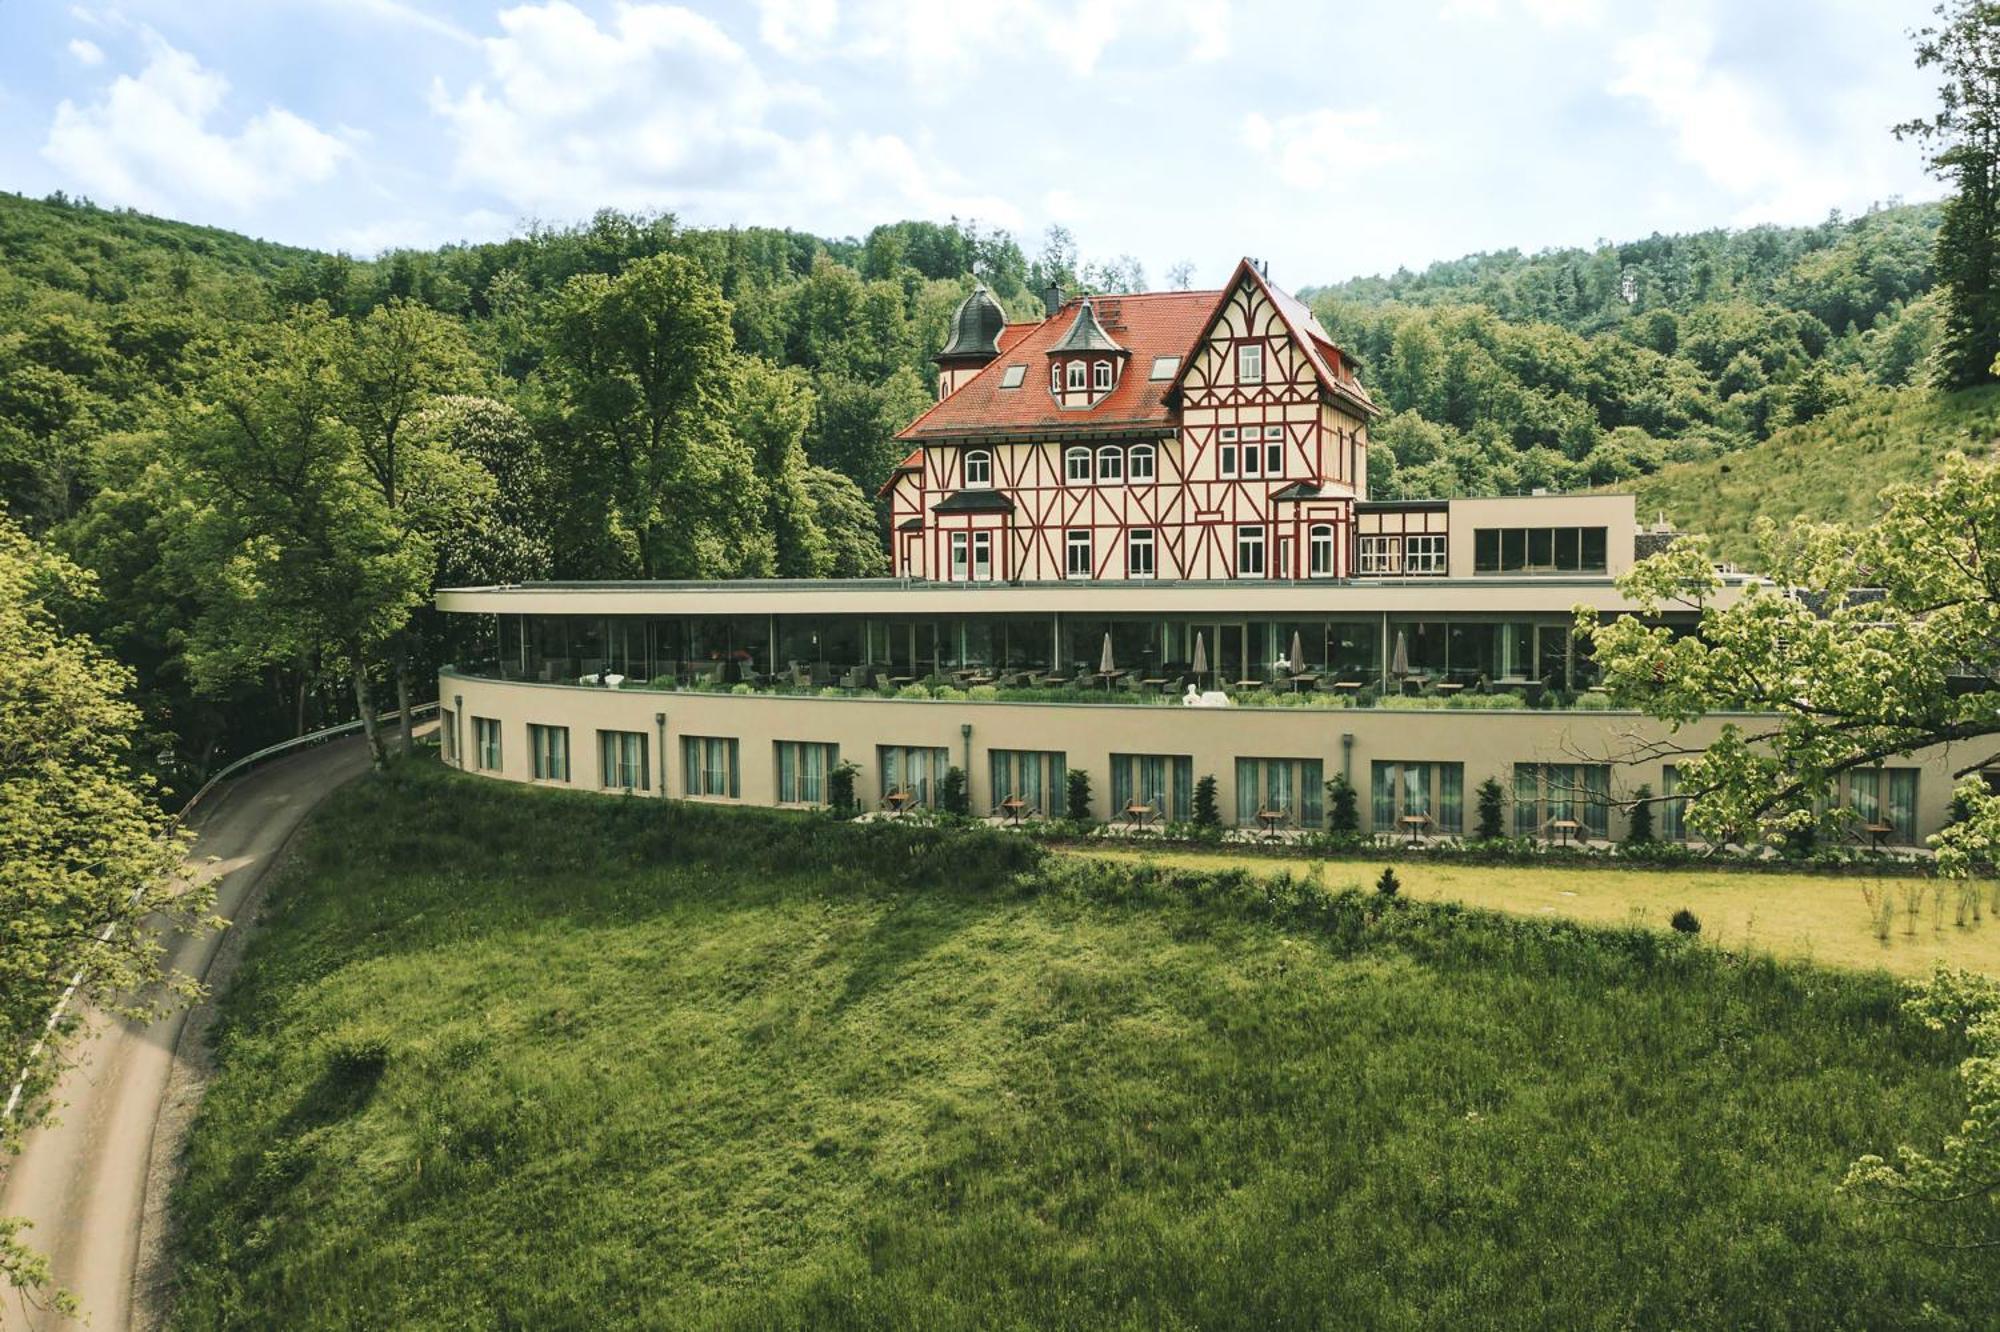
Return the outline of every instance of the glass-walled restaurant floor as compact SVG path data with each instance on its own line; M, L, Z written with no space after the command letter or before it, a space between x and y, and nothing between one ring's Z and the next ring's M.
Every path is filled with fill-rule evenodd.
M1586 644L1574 638L1569 619L1379 616L1333 619L1027 615L873 617L777 615L713 617L513 615L451 617L459 670L546 683L672 686L737 683L873 689L919 681L1027 686L1109 681L1176 690L1189 683L1222 689L1268 687L1416 692L1428 689L1505 692L1585 690L1596 678Z

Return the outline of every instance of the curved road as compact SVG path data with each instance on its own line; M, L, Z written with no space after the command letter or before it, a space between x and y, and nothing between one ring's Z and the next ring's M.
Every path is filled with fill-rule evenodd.
M24 1217L34 1224L25 1241L50 1257L56 1282L79 1297L90 1332L120 1332L133 1324L133 1288L146 1209L154 1136L188 1016L184 1006L149 1024L99 1023L57 1093L56 1121L31 1133L0 1187L0 1216ZM365 743L351 737L277 761L235 781L205 805L192 824L197 835L189 862L198 880L217 879L215 912L232 922L305 815L334 788L367 770ZM226 931L169 941L171 967L205 978ZM42 1331L87 1325L27 1307L11 1292L0 1298L0 1328Z

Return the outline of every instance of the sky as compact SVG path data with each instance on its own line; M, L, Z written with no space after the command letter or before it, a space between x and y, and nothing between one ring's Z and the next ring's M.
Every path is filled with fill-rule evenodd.
M1134 255L1157 286L1177 262L1213 284L1244 254L1264 259L1284 286L1299 287L1501 248L1532 250L1719 226L1810 223L1880 201L1937 197L1920 152L1887 128L1934 105L1933 79L1912 66L1909 30L1926 20L1933 0L1089 0L771 0L678 4L620 0L0 0L0 188L37 197L53 192L368 257L388 247L499 239L533 222L568 224L604 207L673 213L689 225L765 224L846 237L899 218L968 219L1013 232L1032 258L1051 224L1069 227L1088 261Z

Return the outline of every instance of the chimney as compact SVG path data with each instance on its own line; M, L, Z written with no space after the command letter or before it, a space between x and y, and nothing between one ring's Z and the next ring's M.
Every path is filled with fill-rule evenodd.
M1064 302L1063 294L1060 285L1052 278L1043 292L1043 298L1045 310L1045 317L1053 317L1061 308Z

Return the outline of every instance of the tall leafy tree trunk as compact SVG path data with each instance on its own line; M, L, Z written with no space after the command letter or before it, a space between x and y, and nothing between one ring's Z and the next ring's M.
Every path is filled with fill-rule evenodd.
M399 719L398 724L398 750L406 757L413 752L412 689L408 644L409 631L406 626L391 639L391 648Z

